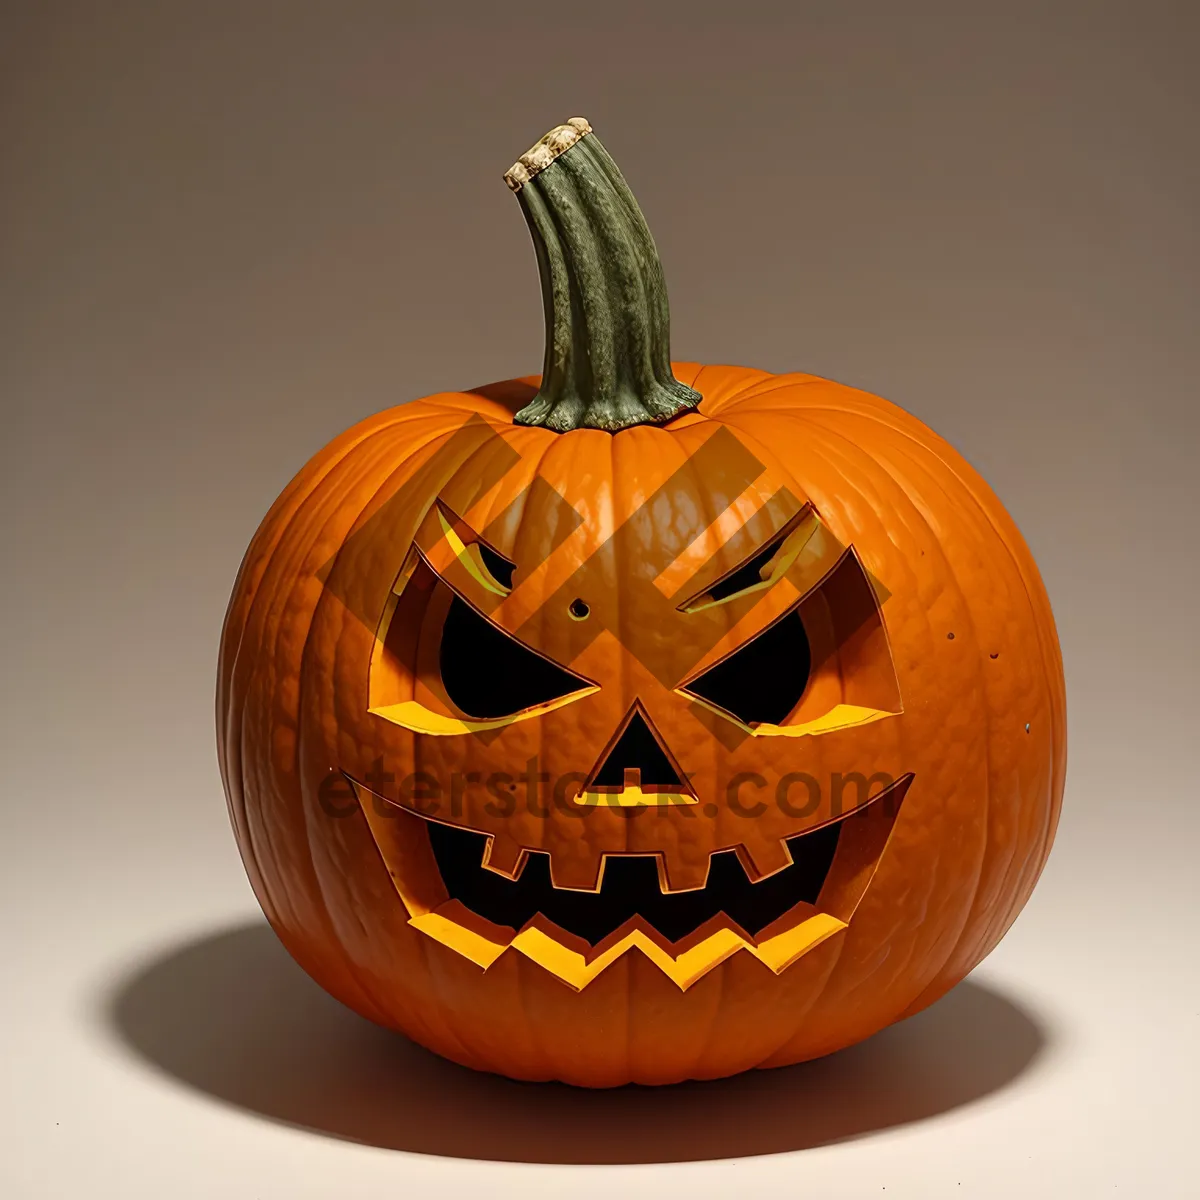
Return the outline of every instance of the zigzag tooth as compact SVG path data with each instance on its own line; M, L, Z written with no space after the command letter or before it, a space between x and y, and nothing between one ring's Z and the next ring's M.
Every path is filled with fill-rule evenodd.
M736 851L737 856L751 883L756 883L790 866L793 860L784 841L773 839L762 843L756 843L753 847L739 846Z
M527 861L528 853L517 841L503 834L497 834L488 839L482 857L482 867L513 880L519 879Z
M572 845L556 847L555 852L550 858L551 881L554 887L595 892L601 887L603 855L583 840Z
M706 885L711 865L711 856L703 856L685 859L680 856L666 856L659 859L658 866L660 886L664 892L691 891L702 889Z

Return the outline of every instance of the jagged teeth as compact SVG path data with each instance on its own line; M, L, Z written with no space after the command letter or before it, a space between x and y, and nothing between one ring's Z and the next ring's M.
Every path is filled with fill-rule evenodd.
M706 855L693 858L664 857L659 860L659 871L660 883L666 892L681 892L698 890L706 887L711 865L711 856Z
M512 838L502 834L498 834L491 837L486 841L482 856L481 866L514 881L520 877L528 858L528 851Z
M792 864L793 859L785 843L777 840L754 845L753 847L740 846L737 850L737 857L750 882L754 884L785 869Z
M606 860L625 856L621 851L609 855L581 840L556 847L550 855L549 869L553 886L560 889L593 892L601 891ZM528 849L507 833L483 835L480 867L514 881L519 880L531 854L544 851ZM706 886L712 862L712 854L690 858L658 856L658 875L663 891L669 893L699 890ZM755 884L787 868L794 861L784 841L774 841L749 848L741 845L734 852L750 883Z
M606 856L586 842L582 841L571 845L556 847L550 858L550 870L553 887L595 892L601 889L603 862Z

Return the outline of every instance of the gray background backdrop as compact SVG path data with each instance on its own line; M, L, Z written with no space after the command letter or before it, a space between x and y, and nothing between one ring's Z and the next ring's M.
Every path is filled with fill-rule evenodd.
M1197 1108L1197 568L1198 7L1189 2L650 4L67 3L8 4L0 24L3 649L3 1188L6 1196L301 1197L490 1194L728 1194L735 1185L837 1197L1196 1196L1188 1159ZM529 238L500 174L542 131L574 114L586 114L625 170L657 237L671 290L676 357L813 371L889 396L941 431L983 472L1010 508L1039 559L1060 625L1069 683L1070 773L1059 842L1037 893L1002 947L954 994L922 1016L826 1062L702 1087L602 1095L512 1085L447 1066L347 1015L299 975L262 927L228 830L213 748L212 695L217 635L238 560L267 505L309 454L359 416L418 395L538 370L542 323Z

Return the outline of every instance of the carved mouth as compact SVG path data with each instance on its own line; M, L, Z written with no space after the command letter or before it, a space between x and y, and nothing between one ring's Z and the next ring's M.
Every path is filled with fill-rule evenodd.
M429 819L379 799L363 784L351 781L396 889L410 913L410 925L487 970L505 953L517 952L531 959L572 988L583 988L625 952L638 949L684 990L735 952L749 952L777 975L810 950L845 930L873 876L913 776L904 776L846 816L786 840L791 865L758 882L751 882L735 849L713 853L705 887L683 892L667 892L656 856L607 854L596 892L553 887L548 855L530 850L516 879L486 868L489 835Z
M530 854L517 880L482 868L488 837L464 828L435 822L427 823L431 847L449 896L477 915L497 925L520 929L538 915L595 947L637 916L673 944L682 940L721 914L747 935L756 935L801 902L814 905L829 872L844 823L839 821L788 841L792 864L755 884L751 882L733 849L712 855L706 887L682 892L663 892L656 858L647 855L608 856L598 892L553 887L547 854Z

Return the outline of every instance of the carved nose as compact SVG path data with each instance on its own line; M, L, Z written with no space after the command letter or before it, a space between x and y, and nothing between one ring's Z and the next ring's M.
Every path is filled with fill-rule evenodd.
M615 739L602 758L588 783L575 800L579 804L618 806L693 804L697 799L639 704L635 703L627 715Z

